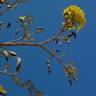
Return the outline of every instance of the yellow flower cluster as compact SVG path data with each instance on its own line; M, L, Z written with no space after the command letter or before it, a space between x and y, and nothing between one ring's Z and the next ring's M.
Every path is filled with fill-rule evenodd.
M70 30L74 28L78 31L82 28L83 28L86 22L85 15L84 11L81 9L79 9L81 8L75 5L72 5L70 6L65 9L64 8L64 13L63 13L65 21L64 26L66 29Z
M66 65L66 69L65 69L67 74L74 75L78 73L76 72L78 72L76 67L71 65Z
M1 84L0 86L0 93L5 95L7 91L5 89Z

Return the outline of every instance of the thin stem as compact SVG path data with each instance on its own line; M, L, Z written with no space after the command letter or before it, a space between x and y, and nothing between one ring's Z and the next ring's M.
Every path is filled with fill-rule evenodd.
M60 34L61 36L62 31L59 32L54 36L47 40L41 42L40 45L42 45L50 43L52 41L56 40L56 39Z
M44 50L57 59L57 60L65 69L65 65L62 59L55 53L49 50L47 47L40 45L39 47L43 49Z
M63 65L63 67L65 67L64 63L59 56L56 55L58 54L55 54L46 47L40 44L31 43L27 42L17 42L19 43L15 42L11 42L13 43L0 43L0 47L5 46L35 46L40 48L44 50L48 53L50 54L57 59L59 63Z
M0 47L13 46L39 46L39 44L32 43L26 42L14 42L10 43L0 43Z
M24 36L20 36L20 37L14 40L12 40L5 43L12 43L17 42L24 39ZM26 36L31 36L35 34L30 34Z
M23 36L20 37L12 41L6 42L7 43L12 43L17 42L23 39Z
M7 7L5 10L4 8L4 10L0 12L0 16L1 16L9 10Z
M0 71L0 75L1 74L9 76L16 75L17 73L18 72L11 73Z

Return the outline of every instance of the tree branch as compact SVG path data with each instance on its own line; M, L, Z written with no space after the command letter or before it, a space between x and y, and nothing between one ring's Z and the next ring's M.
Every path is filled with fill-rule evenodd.
M44 50L55 58L56 58L59 63L65 68L64 62L63 62L59 56L55 53L54 53L51 51L46 47L41 44L46 44L44 43L36 44L36 43L22 42L13 42L11 43L0 43L0 47L13 46L33 46L38 47ZM48 43L49 43L50 39L48 42L46 41ZM53 40L52 38L51 40Z

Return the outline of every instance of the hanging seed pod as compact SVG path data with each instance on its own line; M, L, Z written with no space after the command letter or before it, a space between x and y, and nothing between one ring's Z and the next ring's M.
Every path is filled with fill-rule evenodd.
M44 30L42 27L37 27L36 30L36 32L40 33L45 31Z
M17 53L13 51L8 51L8 53L12 56L17 56Z
M48 61L47 59L46 63L48 67L48 72L50 75L51 71L51 61L52 55L49 55L48 57ZM55 54L55 51L53 49L52 53Z
M9 54L7 50L4 50L2 53L8 63L9 58Z
M49 58L46 62L46 63L48 67L48 73L51 73L50 62Z
M22 63L22 60L19 56L18 58L17 56L16 61L17 66Z
M52 65L48 64L48 72L50 75L51 71L51 66Z
M59 45L60 48L62 44L62 43L60 40Z
M16 72L18 72L22 71L21 64L19 64L16 68Z
M21 69L22 59L18 57L16 59L16 72L20 71Z
M50 62L49 58L46 62L48 65Z

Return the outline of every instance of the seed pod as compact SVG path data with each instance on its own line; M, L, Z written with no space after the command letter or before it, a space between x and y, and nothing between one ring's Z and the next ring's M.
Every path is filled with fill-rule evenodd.
M40 33L45 31L44 30L42 27L37 27L36 30L36 32Z
M51 67L49 63L48 65L48 72L50 75L51 71Z
M18 57L16 59L16 72L20 71L22 62L22 59Z
M50 62L49 58L46 62L48 65Z
M8 51L8 53L12 56L17 56L17 53L13 51Z
M62 43L60 40L59 45L60 48L62 44Z
M9 58L9 54L7 50L4 50L2 53L4 56L6 60L7 62Z

